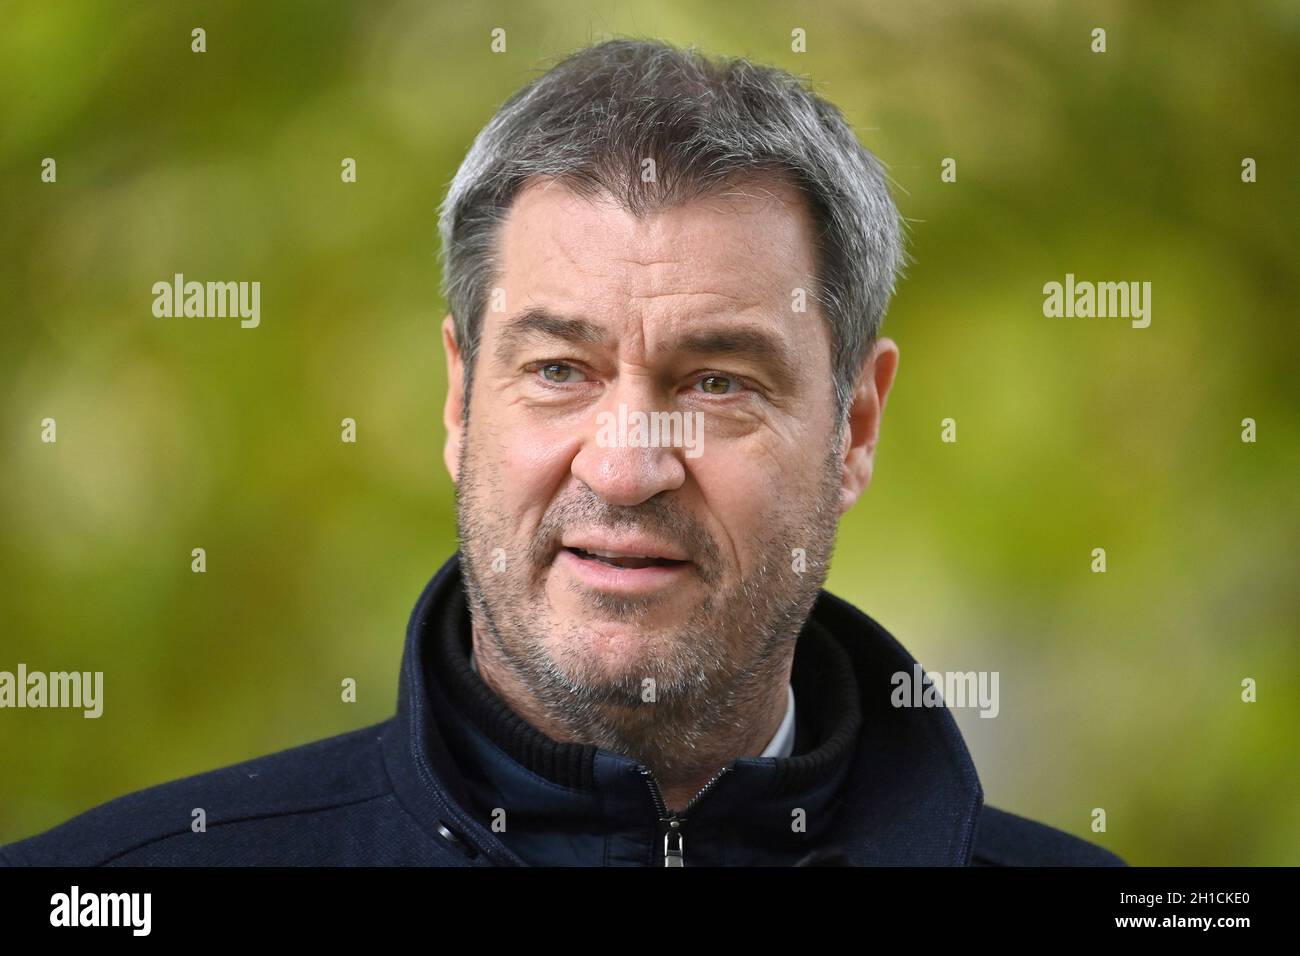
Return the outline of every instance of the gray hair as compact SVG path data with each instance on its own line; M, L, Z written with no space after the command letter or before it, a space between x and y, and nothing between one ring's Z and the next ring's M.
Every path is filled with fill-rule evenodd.
M830 328L837 419L843 421L860 367L874 345L903 260L900 217L888 191L881 163L858 141L840 111L787 72L739 58L712 60L692 48L685 51L657 41L619 39L603 42L570 55L508 99L476 137L440 207L439 226L444 264L442 291L454 320L456 341L465 364L467 396L481 333L481 319L499 269L495 248L499 228L517 194L535 177L555 179L582 195L611 194L634 216L704 197L739 178L764 172L780 174L801 191L817 229L817 287L808 293L820 303ZM644 182L640 173L645 158L655 160L656 181Z

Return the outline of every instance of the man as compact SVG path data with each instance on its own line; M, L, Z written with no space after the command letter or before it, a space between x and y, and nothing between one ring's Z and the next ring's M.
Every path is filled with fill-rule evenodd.
M912 675L915 660L873 619L822 590L839 518L866 489L899 350L878 332L902 257L899 224L879 163L859 144L837 110L784 73L742 61L717 62L655 42L611 41L575 54L511 98L478 137L452 183L440 218L449 313L442 328L449 368L445 460L457 486L461 550L430 581L410 620L396 717L373 727L125 796L0 852L8 863L561 865L1118 864L1119 857L1060 831L984 806L976 770L946 707L897 707L896 674Z

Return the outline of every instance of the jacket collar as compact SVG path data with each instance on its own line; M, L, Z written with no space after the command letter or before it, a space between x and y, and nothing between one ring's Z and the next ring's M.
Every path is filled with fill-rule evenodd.
M793 671L799 740L788 758L744 758L734 761L689 811L683 828L686 865L789 865L814 848L835 847L853 865L965 865L968 861L983 794L971 759L947 708L894 708L890 702L894 672L913 673L914 659L876 622L846 602L822 590L798 640ZM457 553L433 576L411 615L402 665L397 717L385 734L385 758L400 800L429 830L459 839L471 864L649 865L662 859L664 830L644 768L628 758L591 746L554 742L518 718L469 667L469 618Z

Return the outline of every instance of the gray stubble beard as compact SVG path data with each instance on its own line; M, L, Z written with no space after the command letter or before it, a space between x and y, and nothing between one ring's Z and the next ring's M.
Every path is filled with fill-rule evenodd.
M810 502L801 509L777 509L762 535L756 572L725 594L717 589L722 572L716 546L669 499L657 497L631 508L609 507L592 494L580 501L563 501L549 509L524 554L507 562L507 571L481 576L479 567L490 567L492 549L510 540L506 524L480 502L479 475L466 441L461 451L457 517L465 584L478 647L487 642L489 655L504 664L553 723L565 729L565 738L627 756L647 766L663 786L672 786L712 772L735 758L770 705L774 685L784 673L797 639L826 576L838 522L839 456L834 444L823 462L820 487L811 499L792 493L789 500ZM561 533L574 525L584 528L634 528L660 538L681 542L696 562L689 572L702 577L706 597L681 628L654 643L651 653L612 680L575 651L584 645L576 624L557 661L540 638L537 621L545 620L545 580ZM625 622L643 619L654 598L625 598L583 590L578 592L592 608ZM804 548L807 569L799 574L792 569L792 548ZM646 677L654 680L655 701L643 701Z

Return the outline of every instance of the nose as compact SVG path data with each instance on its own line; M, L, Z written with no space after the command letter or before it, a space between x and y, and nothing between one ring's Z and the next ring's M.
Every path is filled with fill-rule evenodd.
M572 461L571 472L595 493L613 506L635 506L664 491L678 489L685 481L685 469L680 448L671 447L672 427L664 427L672 410L656 406L649 388L631 386L609 389L595 412L582 446Z

